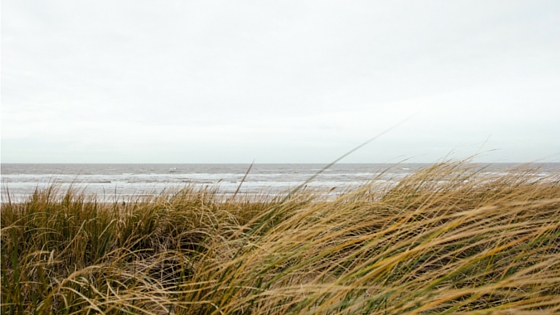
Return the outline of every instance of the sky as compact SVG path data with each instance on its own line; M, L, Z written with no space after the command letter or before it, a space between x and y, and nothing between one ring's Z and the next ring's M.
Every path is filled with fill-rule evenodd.
M251 163L328 163L372 137L381 136L341 161L351 163L437 162L442 160L471 158L480 162L560 162L560 1L484 1L135 1L28 1L2 0L1 9L1 163Z

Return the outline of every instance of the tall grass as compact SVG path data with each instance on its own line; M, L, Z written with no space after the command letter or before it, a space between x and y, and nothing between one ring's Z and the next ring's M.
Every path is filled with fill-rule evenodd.
M560 183L557 175L536 180L530 169L493 177L484 176L464 163L442 163L420 171L391 186L366 185L329 201L319 195L300 191L286 199L271 197L226 199L209 190L183 189L131 200L125 204L100 202L97 198L74 189L61 193L55 186L35 193L24 202L3 202L1 212L1 314L449 314L535 314L560 312Z

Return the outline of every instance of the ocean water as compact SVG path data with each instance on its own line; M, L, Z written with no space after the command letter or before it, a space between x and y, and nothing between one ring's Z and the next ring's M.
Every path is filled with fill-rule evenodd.
M87 193L95 194L101 198L114 198L125 199L135 196L160 193L165 190L187 186L216 189L220 194L231 195L236 191L249 167L249 164L1 164L2 200L9 195L12 200L22 200L38 189L43 189L53 184L57 184L62 192L71 186L82 189ZM324 190L336 194L372 181L391 184L430 164L337 164L327 169L307 185L308 189ZM323 168L326 164L254 164L243 183L239 195L283 194L303 183ZM483 169L487 173L500 174L510 172L514 164L501 164L483 165L475 165ZM534 176L543 177L560 170L560 163L538 164L539 169Z

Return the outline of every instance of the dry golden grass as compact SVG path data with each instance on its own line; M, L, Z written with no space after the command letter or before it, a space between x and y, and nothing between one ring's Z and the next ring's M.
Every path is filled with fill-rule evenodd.
M262 200L239 198L227 200L208 190L196 191L190 188L128 202L125 206L98 202L95 197L71 190L59 199L55 187L36 193L23 203L2 203L1 232L2 314L447 314L539 314L560 312L560 183L557 175L535 181L530 170L492 178L482 176L463 163L443 163L418 172L402 180L395 187L365 186L330 201L312 194L297 193L284 200L263 195Z

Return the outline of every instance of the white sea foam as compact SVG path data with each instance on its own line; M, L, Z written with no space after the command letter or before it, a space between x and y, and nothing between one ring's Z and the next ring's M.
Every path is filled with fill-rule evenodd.
M247 170L249 165L237 164L56 164L2 164L2 177L3 199L8 191L11 198L16 200L30 195L37 189L43 189L53 184L59 185L59 190L64 191L72 186L99 196L119 196L123 198L136 195L155 194L172 187L177 188L189 185L198 188L207 187L217 189L218 193L231 194L237 189ZM374 180L378 182L394 182L428 165L424 164L403 164L399 165L383 164L336 164L307 184L307 188L319 190L330 190L334 187L337 192L345 189L362 185ZM317 164L255 164L243 183L240 192L242 194L255 194L264 193L275 194L284 193L297 187L317 173L324 166ZM508 173L511 164L485 165L485 174L500 176ZM543 177L560 169L560 163L544 164L536 175Z

